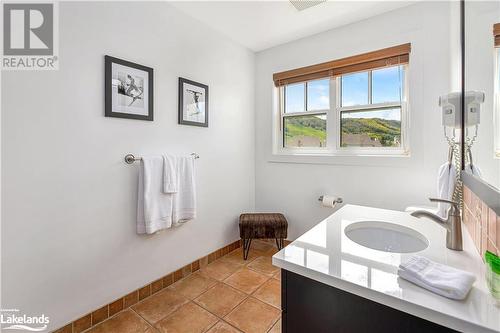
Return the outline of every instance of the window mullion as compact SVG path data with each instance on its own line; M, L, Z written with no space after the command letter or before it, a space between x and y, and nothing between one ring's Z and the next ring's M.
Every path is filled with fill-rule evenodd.
M356 106L343 107L339 108L341 112L345 112L364 111L378 110L385 109L389 109L394 108L401 107L402 103L398 102L389 102L387 103L370 104L362 105L354 105Z
M372 71L369 71L368 74L368 104L372 105Z
M325 109L321 110L316 110L312 111L300 112L289 113L283 114L283 117L287 117L304 116L312 116L316 115L327 114L329 110L328 109Z
M331 138L331 147L335 153L337 151L340 140L340 114L339 110L341 103L341 94L342 86L341 77L333 77L331 80L332 83L330 89L330 106L331 111L330 113L332 121L329 127L329 134Z
M286 112L286 102L285 104L286 96L286 90L285 86L283 86L279 88L282 93L279 97L280 112L280 132L284 132L284 122L283 118Z
M304 111L308 111L307 108L307 98L308 100L307 92L307 88L308 82L305 82L304 85Z

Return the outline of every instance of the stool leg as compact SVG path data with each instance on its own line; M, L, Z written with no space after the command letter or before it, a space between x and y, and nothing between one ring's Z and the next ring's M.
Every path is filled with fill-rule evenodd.
M284 247L284 239L282 238L276 238L276 243L279 251L280 250Z
M248 239L243 239L243 259L246 260L247 260L249 251L250 249L252 239L250 238Z

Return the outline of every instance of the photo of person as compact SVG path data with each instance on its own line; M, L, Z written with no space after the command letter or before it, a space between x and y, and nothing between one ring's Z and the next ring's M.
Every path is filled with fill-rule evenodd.
M179 124L193 125L196 126L208 127L208 86L190 80L179 78Z
M105 116L110 117L128 118L132 119L153 120L153 69L148 67L126 61L108 56L105 56L105 67L106 103Z

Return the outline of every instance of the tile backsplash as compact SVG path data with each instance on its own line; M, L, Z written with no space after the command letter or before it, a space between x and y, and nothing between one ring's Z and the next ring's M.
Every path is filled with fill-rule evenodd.
M500 254L499 250L500 244L500 217L480 199L468 188L464 185L463 200L464 198L463 217L463 221L466 228L474 242L477 249L484 259L484 252L487 250L496 254Z

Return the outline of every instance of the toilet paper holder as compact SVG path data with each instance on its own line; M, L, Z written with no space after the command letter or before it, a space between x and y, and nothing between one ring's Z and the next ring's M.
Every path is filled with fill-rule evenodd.
M339 204L343 203L343 199L339 197L340 198L337 198L335 202ZM324 197L323 195L319 197L318 200L318 201L322 202Z

